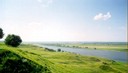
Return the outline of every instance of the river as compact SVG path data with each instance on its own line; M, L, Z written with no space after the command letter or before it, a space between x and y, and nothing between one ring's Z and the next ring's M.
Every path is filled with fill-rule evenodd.
M70 52L83 55L89 56L93 56L105 58L112 60L123 62L128 62L128 53L126 52L121 51L117 51L103 50L98 50L88 49L74 48L63 47L55 46L48 45L36 44L37 45L41 47L53 49L55 50L60 49L64 51Z

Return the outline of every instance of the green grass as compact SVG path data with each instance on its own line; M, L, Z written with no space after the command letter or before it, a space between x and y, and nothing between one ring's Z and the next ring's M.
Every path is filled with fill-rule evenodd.
M44 72L44 73L50 72L55 73L126 73L128 72L127 67L128 69L128 64L119 62L114 62L116 61L109 60L102 58L98 58L94 57L84 56L76 54L65 52L53 52L46 50L43 48L32 45L24 45L24 44L16 48L4 45L3 43L0 43L0 56L3 51L10 51L9 55L12 55L10 56L6 55L2 56L3 59L1 64L0 62L0 70L4 69L1 67L5 67L6 69L6 64L4 63L8 62L9 59L14 60L14 62L16 62L20 60L22 60L21 62L25 59L25 60L29 61L27 63L28 63L27 65L29 65L33 71L29 73L35 73L39 71L42 71L42 73ZM35 66L35 69L33 69L33 66ZM21 63L22 66L22 64L24 65L24 63ZM23 70L25 69L21 69L19 70ZM45 68L47 71L45 72ZM9 68L11 68L10 66ZM26 64L25 65L26 66Z

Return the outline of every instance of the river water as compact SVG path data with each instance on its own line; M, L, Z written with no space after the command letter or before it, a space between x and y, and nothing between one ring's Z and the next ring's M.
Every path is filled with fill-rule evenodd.
M36 44L38 46L51 49L58 50L56 49L61 49L61 50L74 53L88 56L93 56L105 58L112 60L123 62L128 62L128 53L126 52L121 51L117 51L103 50L98 50L88 49L74 48L63 47L55 46L48 45Z

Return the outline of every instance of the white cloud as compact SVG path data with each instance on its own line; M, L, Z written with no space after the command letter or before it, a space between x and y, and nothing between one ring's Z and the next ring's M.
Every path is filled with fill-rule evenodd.
M48 7L51 3L52 5L53 0L37 0L43 7Z
M94 16L94 20L109 20L107 19L111 18L111 16L110 12L107 12L107 14L99 13L98 15Z

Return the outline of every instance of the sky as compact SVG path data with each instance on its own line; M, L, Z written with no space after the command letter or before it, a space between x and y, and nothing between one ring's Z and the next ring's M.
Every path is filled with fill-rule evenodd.
M4 36L3 40L5 39L8 34L12 34L19 35L24 42L28 41L33 42L56 41L88 41L107 42L127 42L127 0L0 0L0 28L2 28L5 35Z

